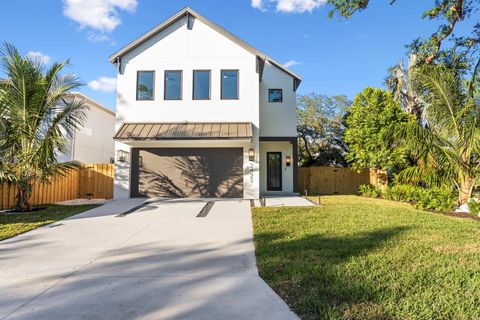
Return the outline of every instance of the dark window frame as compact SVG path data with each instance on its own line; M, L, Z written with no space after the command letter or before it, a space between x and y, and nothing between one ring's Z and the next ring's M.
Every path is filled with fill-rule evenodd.
M220 72L220 96L221 100L239 100L240 96L240 70L238 69L221 69ZM233 71L237 73L237 93L236 98L224 98L223 95L223 72L231 72Z
M207 69L194 69L192 73L192 100L200 101L204 101L211 100L211 81L212 83L211 74L211 70ZM208 72L209 78L209 89L208 98L201 99L195 98L195 72Z
M165 70L164 73L164 100L169 101L179 101L183 100L183 70ZM178 99L170 99L166 97L167 92L166 87L167 89L167 82L166 80L168 71L169 72L179 72L180 74L180 95Z
M155 70L137 70L136 90L136 101L154 101L155 99L155 79L156 75ZM153 73L152 82L152 97L148 99L139 99L139 92L138 88L139 84L139 74L143 72L149 72Z
M272 89L268 89L268 102L271 103L283 103L283 89L281 88L270 88ZM281 92L281 97L280 101L271 101L270 98L270 92L275 90L280 90Z

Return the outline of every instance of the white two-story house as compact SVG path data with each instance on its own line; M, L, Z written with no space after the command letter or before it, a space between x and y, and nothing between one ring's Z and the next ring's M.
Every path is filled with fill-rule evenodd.
M264 194L289 194L297 192L296 90L301 82L300 77L266 55L189 8L185 8L109 57L118 70L115 145L115 197L197 197L212 198L225 197L255 199Z

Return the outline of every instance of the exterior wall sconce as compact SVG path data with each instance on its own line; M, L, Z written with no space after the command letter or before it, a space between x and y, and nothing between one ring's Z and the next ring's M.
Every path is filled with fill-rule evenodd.
M291 157L290 156L286 156L286 165L287 167L291 166Z
M248 155L249 157L249 161L254 161L255 159L255 150L251 148L252 149L249 149Z
M144 157L140 156L138 158L138 165L139 167L143 167L143 158Z
M119 150L117 154L117 161L123 163L127 162L126 161L127 156L127 152L123 150Z

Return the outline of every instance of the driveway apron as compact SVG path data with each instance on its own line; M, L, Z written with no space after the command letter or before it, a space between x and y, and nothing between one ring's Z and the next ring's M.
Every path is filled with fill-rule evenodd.
M103 206L7 240L0 243L0 319L258 319L299 319L258 275L254 252L250 206L249 200L229 200L217 201L206 217L196 217L206 202L198 200L161 200L150 203L123 217L116 216L141 204L145 200L137 199L126 199L107 203Z

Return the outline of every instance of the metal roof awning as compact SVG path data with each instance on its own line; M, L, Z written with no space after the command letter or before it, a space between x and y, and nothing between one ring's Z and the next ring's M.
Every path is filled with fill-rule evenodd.
M114 136L115 140L143 141L148 140L154 141L161 140L215 140L238 139L251 139L253 135L252 123L234 123L225 122L221 123L123 123Z

